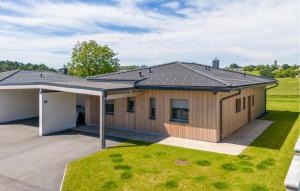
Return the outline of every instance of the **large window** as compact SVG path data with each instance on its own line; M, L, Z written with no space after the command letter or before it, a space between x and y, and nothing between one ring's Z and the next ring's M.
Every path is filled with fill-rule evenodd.
M150 107L149 114L150 112L149 118L152 119L156 119L156 99L152 97L151 97L149 101L149 109Z
M105 107L105 111L107 115L114 115L114 100L107 100L106 103Z
M189 111L188 106L188 102L187 100L179 99L172 99L171 102L171 121L181 122L184 123L188 123L188 117Z
M134 112L135 108L135 101L134 97L129 97L127 100L127 112Z
M252 96L252 106L254 106L254 93Z
M239 99L236 99L236 113L241 111L241 98L237 98Z

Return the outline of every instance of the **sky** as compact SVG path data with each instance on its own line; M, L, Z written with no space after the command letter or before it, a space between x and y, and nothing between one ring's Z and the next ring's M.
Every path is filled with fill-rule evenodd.
M300 50L300 23L299 18L300 4L298 0L196 0L180 0L176 1L170 0L103 0L99 1L95 0L18 0L12 1L0 0L0 60L12 60L26 63L30 62L36 64L43 63L51 67L60 68L65 64L70 61L72 49L78 41L96 40L100 45L107 45L116 52L121 65L153 65L176 61L194 62L204 64L210 64L215 57L219 58L221 67L227 66L232 63L236 63L242 66L252 64L273 64L275 59L281 64L299 64Z

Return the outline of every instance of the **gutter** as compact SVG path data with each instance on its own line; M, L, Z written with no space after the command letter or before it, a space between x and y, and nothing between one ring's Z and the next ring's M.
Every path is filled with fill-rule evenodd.
M241 91L241 89L238 89L238 93L236 93L226 97L223 97L220 101L220 118L219 122L220 120L220 126L219 124L220 128L220 137L219 139L221 143L223 139L223 128L222 121L223 105L223 101L230 98L235 96L240 95Z

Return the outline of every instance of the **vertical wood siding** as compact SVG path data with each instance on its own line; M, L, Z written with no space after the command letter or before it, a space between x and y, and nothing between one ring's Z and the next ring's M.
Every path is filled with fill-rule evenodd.
M108 128L114 128L134 130L134 131L149 132L164 135L209 141L216 142L219 140L217 134L218 129L217 114L218 107L217 98L219 97L211 92L180 91L147 90L141 95L134 98L136 99L135 106L135 112L131 113L127 112L127 98L115 99L114 102L115 106L114 111L114 115L106 115L105 120L105 126ZM171 122L170 119L171 114L170 101L171 99L184 99L188 100L189 108L189 124ZM86 120L88 124L93 125L99 123L99 110L94 107L98 107L99 98L94 96L86 96ZM154 120L149 118L150 112L150 104L149 102L151 97L156 98L156 119Z
M251 121L252 120L264 113L265 109L265 87L263 86L264 87L259 87L242 89L240 95L233 97L223 101L223 112L222 116L223 120L223 136L225 137L227 136L239 128L247 124L248 122L248 96L251 96L251 101L252 103L252 95L254 95L254 106L253 106L251 102ZM237 113L236 112L235 102L237 98L241 98L242 102L241 103L241 111ZM223 97L225 97L231 94L233 94L233 92L229 92L231 93L223 93L219 94L219 100ZM243 97L247 98L246 99L246 107L247 108L243 109Z
M115 99L114 102L114 115L105 115L105 127L138 131L143 132L149 132L163 135L194 139L206 141L217 142L219 141L220 134L219 130L220 126L219 119L220 121L219 103L221 98L232 94L233 92L215 94L211 92L189 91L155 90L145 90L143 94L135 97L135 112L133 113L127 112L127 98ZM241 90L241 95L228 99L223 102L223 135L226 136L247 123L247 109L244 110L242 106L241 112L235 114L235 99L240 98L243 100L244 95L247 102L247 96L254 94L255 100L255 104L252 108L252 120L264 112L265 103L264 102L264 93L265 87L259 87L257 88L249 88ZM171 112L170 99L184 99L188 100L189 110L189 124L171 122L170 120ZM99 97L93 96L86 96L86 122L90 125L99 125ZM154 120L149 118L150 112L150 104L149 102L151 97L156 98L156 119Z

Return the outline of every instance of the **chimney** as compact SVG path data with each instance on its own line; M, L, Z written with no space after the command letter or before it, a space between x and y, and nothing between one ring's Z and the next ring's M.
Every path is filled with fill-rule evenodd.
M152 73L152 69L150 67L149 69L149 73Z
M219 61L216 57L212 62L212 67L215 68L219 68Z
M43 78L43 74L41 72L40 74L40 78Z
M139 71L139 76L142 77L144 77L142 75L142 71Z

